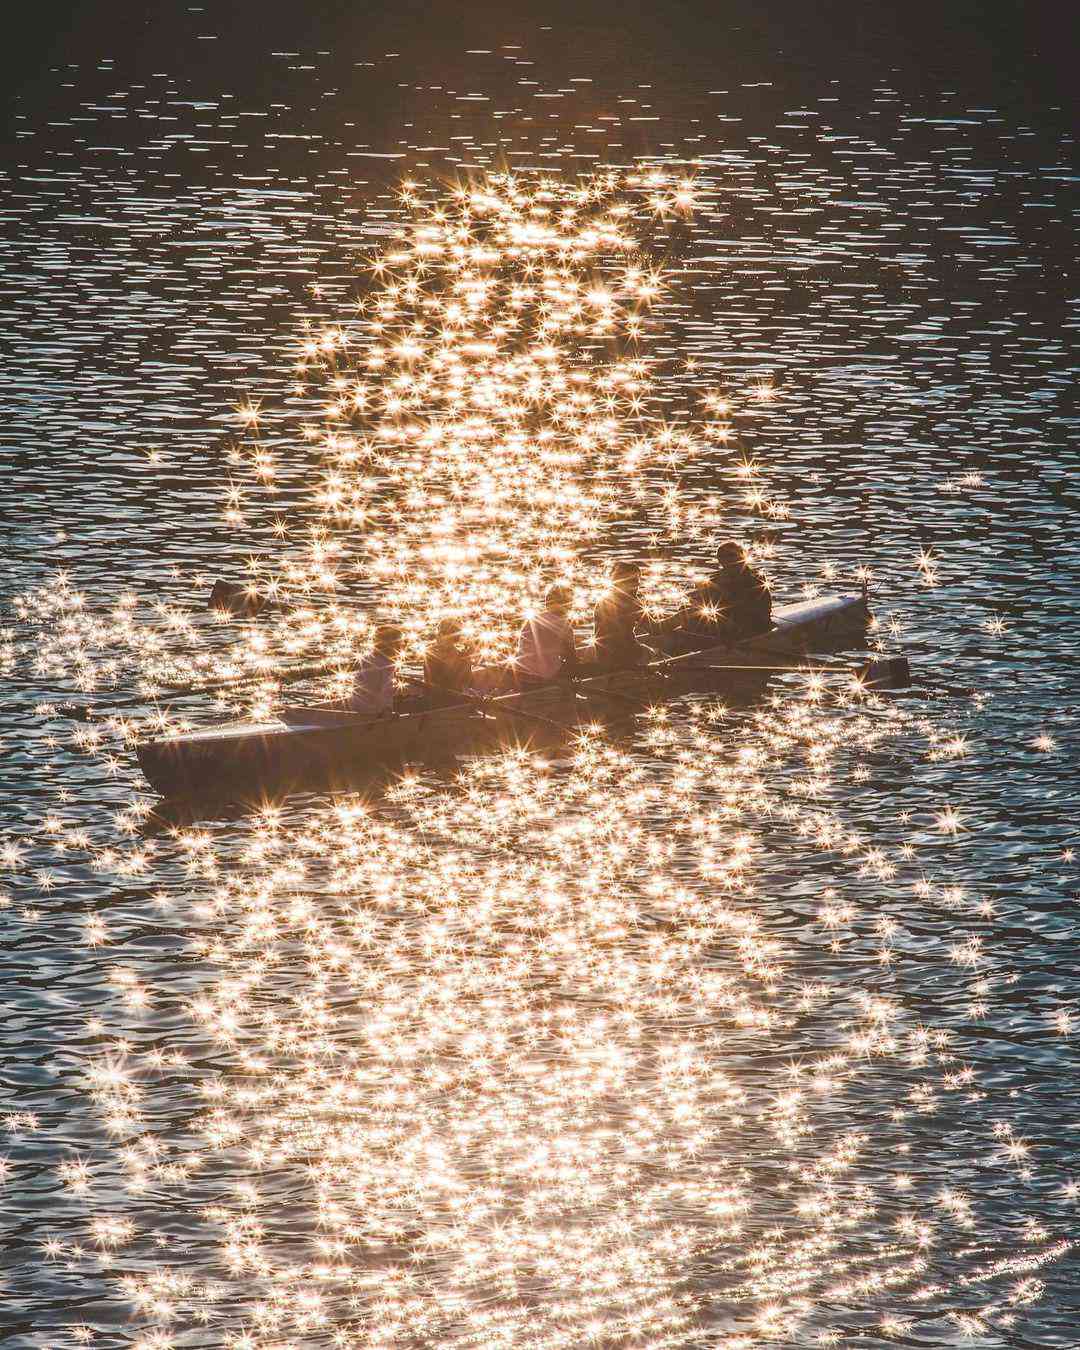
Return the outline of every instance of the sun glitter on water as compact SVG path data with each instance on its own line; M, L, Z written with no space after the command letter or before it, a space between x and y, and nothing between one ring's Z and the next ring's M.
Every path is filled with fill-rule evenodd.
M141 885L146 912L188 942L154 981L127 952L108 911L86 915L86 948L116 952L112 1005L92 1030L108 1040L85 1070L112 1147L69 1159L58 1178L88 1212L84 1242L43 1237L43 1257L70 1267L131 1261L119 1284L157 1350L201 1334L241 1350L310 1346L508 1345L834 1343L852 1328L893 1338L918 1325L928 1302L950 1303L936 1264L979 1225L970 1197L910 1154L904 1121L956 1101L974 1113L980 1092L948 1026L923 1024L906 1010L902 972L912 955L878 897L897 894L951 918L950 944L935 952L959 1006L983 1014L1001 982L975 927L985 913L948 870L971 821L947 802L928 818L870 832L842 800L890 745L918 742L928 761L965 756L964 738L811 676L737 721L712 700L650 713L628 744L586 732L552 763L522 750L465 766L450 784L411 774L380 798L276 804L247 820L144 837L145 803L123 759L124 717L76 729L75 740L120 798L115 815L84 826L66 801L45 819L40 837L7 841L3 861L47 890L73 862L110 884ZM648 236L692 208L692 182L654 170L573 182L542 176L489 176L447 191L403 187L401 239L374 261L358 309L304 334L287 410L254 391L240 406L224 520L253 544L252 588L291 607L242 624L163 604L148 620L130 595L103 612L63 580L23 601L22 616L48 626L32 655L37 676L107 698L124 688L137 707L177 678L252 677L240 705L271 708L284 663L362 651L376 616L403 621L414 660L438 618L456 615L487 658L504 654L523 611L553 578L570 583L580 619L606 584L608 549L645 552L649 601L667 609L690 578L658 544L702 536L735 513L782 518L758 465L733 447L735 416L771 404L772 385L704 391L691 407L672 407L647 338L662 316L666 282ZM1061 1234L1029 1230L1022 1251L968 1262L956 1334L1008 1327L1015 1307L1038 1296L1037 1268L1063 1253ZM830 860L808 945L790 947L770 921L769 858L799 876L809 854ZM710 455L729 493L698 514L679 492L679 467ZM994 1164L1017 1172L1030 1166L1031 1144L997 1121ZM165 1231L177 1213L215 1236L213 1256L190 1253ZM302 485L285 490L292 454L311 456ZM158 1125L178 1096L187 1106L183 1130ZM916 563L929 586L939 565L927 552ZM35 1129L33 1113L14 1113L13 1129ZM72 748L47 731L57 763Z
M299 431L319 456L316 483L308 500L295 503L290 549L253 568L255 584L302 602L289 620L292 638L352 647L378 615L405 627L408 655L417 657L440 618L457 618L482 664L506 656L522 618L554 581L571 586L578 620L587 615L608 581L594 554L597 543L612 535L646 557L645 599L660 609L673 606L688 584L656 551L656 521L679 516L673 473L732 441L731 401L710 390L701 404L667 412L655 388L657 361L642 350L652 312L665 292L651 237L659 220L692 208L693 182L657 169L570 182L539 175L489 175L444 194L406 183L400 195L408 217L397 245L370 263L371 281L352 318L311 333L301 344L294 393L309 402ZM312 594L330 598L359 581L370 586L375 606L362 620L347 604L302 607ZM742 462L742 508L780 511L760 485L755 464ZM272 485L278 476L273 455L256 439L245 452L252 482ZM259 424L251 403L237 417L249 431ZM228 516L238 526L247 520L234 496ZM748 403L763 392L758 385L744 395Z

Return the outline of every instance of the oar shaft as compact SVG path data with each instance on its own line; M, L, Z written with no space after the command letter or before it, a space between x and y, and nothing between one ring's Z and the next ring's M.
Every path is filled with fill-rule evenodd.
M715 664L711 663L701 669L720 671L776 672L811 674L840 674L849 673L845 667L830 666L778 665L736 664Z
M444 694L472 705L482 712L493 712L532 721L555 729L563 733L573 733L578 729L576 726L510 705L503 700L519 697L515 694L505 695L496 700L489 700L434 684L418 677L408 676L407 678L412 684L436 693Z
M277 671L249 672L240 675L195 686L190 684L163 682L161 687L174 691L194 693L214 692L221 689L238 688L261 679L274 680L281 684L333 670L343 658L337 657L328 657L316 662L307 663ZM345 665L341 668L347 672L355 666L355 660L353 666Z

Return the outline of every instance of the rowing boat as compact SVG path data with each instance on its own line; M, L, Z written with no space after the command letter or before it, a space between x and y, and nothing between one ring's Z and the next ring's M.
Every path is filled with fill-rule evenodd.
M349 713L333 708L292 709L279 722L238 724L143 740L136 744L137 759L149 783L164 797L224 796L280 789L306 789L347 784L365 771L382 765L439 760L492 749L528 727L530 741L561 712L580 722L583 712L593 718L628 700L653 701L658 695L719 686L747 695L761 686L776 661L793 664L811 652L835 648L863 633L868 615L864 594L835 595L778 608L770 631L747 640L686 653L677 661L665 660L497 698L375 716Z
M658 695L719 686L745 695L760 687L778 662L794 664L810 653L835 648L864 632L868 607L864 594L832 595L776 609L769 632L738 643L708 647L666 660L485 700L373 716L320 708L286 710L280 721L217 727L137 742L137 759L149 783L164 797L227 796L343 785L376 766L447 759L496 748L515 735L532 742L544 726L565 726L567 715L576 723L610 712L613 705L654 701Z

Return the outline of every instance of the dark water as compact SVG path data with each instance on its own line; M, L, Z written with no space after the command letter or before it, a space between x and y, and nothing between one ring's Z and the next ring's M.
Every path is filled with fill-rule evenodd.
M274 47L257 30L201 61L195 10L167 44L98 46L87 32L17 102L3 178L0 530L5 608L0 636L4 1042L3 1312L12 1345L793 1345L1076 1346L1076 958L1078 481L1075 258L1076 156L1068 105L984 34L967 65L876 30L866 62L804 32L744 30L738 62L709 26L710 54L654 26L655 61L595 27L462 30L396 49L376 36ZM668 278L642 347L664 415L693 417L710 389L731 396L734 443L658 465L628 524L567 536L585 568L632 539L666 576L703 562L717 529L769 543L765 564L782 599L872 573L879 640L946 691L932 699L810 713L799 681L774 680L761 703L716 722L700 698L544 766L515 760L469 766L462 781L425 774L351 814L326 798L295 798L276 815L205 821L183 835L146 835L138 811L150 799L127 747L73 743L86 730L40 711L42 701L99 694L142 714L135 676L163 655L212 664L226 639L199 609L208 579L274 556L276 518L312 519L306 493L317 459L298 429L318 401L292 388L302 325L349 324L363 267L393 244L406 172L434 199L492 169L573 175L642 159L695 180L695 211L649 221ZM227 486L248 481L234 408L258 400L280 490L228 523ZM739 463L759 465L763 503L747 502ZM197 721L218 716L204 697L177 705Z

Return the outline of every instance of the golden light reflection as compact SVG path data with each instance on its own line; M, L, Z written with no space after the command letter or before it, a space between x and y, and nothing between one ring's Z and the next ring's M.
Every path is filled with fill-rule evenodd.
M675 606L692 580L683 561L639 542L704 537L744 511L782 519L758 461L728 450L733 418L779 397L772 381L705 393L681 416L660 398L661 362L643 350L667 285L648 231L692 208L698 187L683 175L656 169L569 182L547 175L489 175L447 190L402 184L400 237L376 260L356 315L302 335L293 373L309 404L294 440L268 436L274 409L253 397L234 410L248 433L223 492L226 523L253 534L260 501L272 501L273 562L251 551L250 592L283 606L253 619L203 615L176 601L141 607L130 593L101 611L63 575L17 601L18 620L36 633L27 661L44 688L98 698L109 714L54 735L57 692L42 693L43 756L77 753L114 783L115 813L87 826L61 792L39 829L0 842L0 865L62 895L69 866L145 889L147 915L188 940L183 980L157 987L106 904L82 916L81 942L108 961L112 1006L86 1029L104 1040L84 1068L122 1184L82 1151L62 1165L59 1180L88 1206L85 1244L42 1238L48 1260L133 1257L119 1286L147 1327L137 1345L162 1350L193 1327L238 1350L304 1346L498 1346L839 1344L858 1315L867 1334L902 1337L923 1317L936 1258L979 1225L970 1196L932 1180L904 1137L904 1120L977 1100L976 1075L949 1027L923 1024L905 1000L904 972L924 955L886 904L949 917L949 939L925 956L949 970L964 1015L983 1016L1003 980L979 931L994 907L939 873L940 849L964 849L969 820L956 806L873 833L844 800L870 781L873 757L920 735L927 765L968 757L968 733L940 729L848 682L810 672L738 718L713 698L645 711L630 743L585 727L549 760L523 747L464 765L452 782L410 772L379 798L272 804L244 820L147 836L149 804L129 778L121 749L136 733L186 726L185 714L146 706L182 682L223 696L219 707L269 715L296 669L309 671L305 694L342 690L377 618L400 621L414 662L440 618L457 617L482 660L498 660L550 581L567 582L580 620L610 583L602 543L623 529L645 555L644 598L659 613ZM1039 1293L1032 1271L1061 1252L1053 1232L1029 1229L1030 1260L966 1266L972 1286L1025 1274L1017 1284L967 1291L957 1329L975 1335ZM141 1205L165 1197L198 1214L219 1240L213 1270L185 1268ZM777 854L806 882L798 947L773 912L766 863ZM315 465L301 501L278 505L284 445ZM993 1133L994 1164L1021 1174L1035 1149L1004 1123ZM718 490L705 506L680 490L680 469L710 455ZM848 1125L857 1087L879 1095L875 1130ZM1066 1037L1076 1018L1057 1007L1046 1024ZM10 1112L9 1132L37 1129L34 1113ZM931 586L940 563L924 552L914 566ZM355 586L374 600L364 613L346 599ZM1056 743L1044 732L1028 748L1050 754ZM139 717L109 706L124 691ZM181 1101L184 1128L162 1125Z

